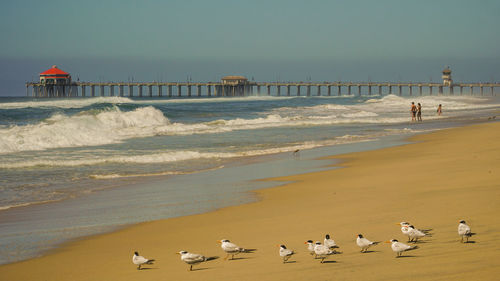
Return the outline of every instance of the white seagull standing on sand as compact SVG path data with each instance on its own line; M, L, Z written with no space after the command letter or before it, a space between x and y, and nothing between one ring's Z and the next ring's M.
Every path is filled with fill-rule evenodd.
M401 222L396 224L401 226L401 230L403 233L403 234L408 235L404 233L406 232L404 231L407 231L409 226L412 224L408 222ZM414 227L416 229L428 235L431 234L432 229L418 229Z
M142 256L139 255L137 251L136 251L133 256L132 261L135 265L138 265L138 270L141 270L141 265L146 264L150 265L151 263L152 265L155 260L153 259L147 259Z
M279 245L280 249L279 251L279 255L283 258L283 263L286 263L291 256L295 254L295 252L293 250L287 249L285 245Z
M404 235L408 237L408 242L410 242L409 228L408 228L410 224L407 222L400 222L402 223L398 223L396 224L401 226L401 231Z
M303 244L307 244L308 245L307 248L310 254L311 255L315 255L315 253L314 249L315 245L314 245L312 240L308 240Z
M416 246L410 246L400 242L397 241L399 240L393 239L389 241L386 241L386 243L392 243L391 247L393 251L397 253L397 256L395 257L399 257L403 255L401 254L406 251L415 250L413 249L418 249L419 247L415 245Z
M466 239L466 243L468 243L468 238L475 234L473 233L472 233L470 228L466 223L464 220L461 220L458 226L458 234L461 238L461 242L463 243L464 241L464 236Z
M408 227L408 236L412 242L417 242L419 238L426 237L426 236L430 236L430 234L427 234L423 232L420 230L414 228L414 226L410 225Z
M325 258L330 255L335 254L335 252L329 249L327 246L323 245L318 241L315 243L314 250L314 251L317 257L318 257L321 259L321 263L323 263Z
M203 262L213 260L219 258L217 257L206 257L202 255L198 254L190 253L186 251L181 251L176 254L180 254L181 260L190 265L189 271L192 271L192 266Z
M333 239L332 240L329 234L326 234L325 237L324 241L324 245L331 249L339 248L339 247L335 242Z
M217 242L221 243L221 247L227 254L227 255L224 259L226 260L231 254L231 259L234 259L234 255L241 253L251 253L255 251L257 249L247 249L238 247L236 244L232 243L228 240L226 239L224 239Z
M361 248L361 252L364 253L366 253L367 249L373 245L376 245L380 242L373 242L365 238L364 238L362 234L358 234L358 236L356 240L357 245Z

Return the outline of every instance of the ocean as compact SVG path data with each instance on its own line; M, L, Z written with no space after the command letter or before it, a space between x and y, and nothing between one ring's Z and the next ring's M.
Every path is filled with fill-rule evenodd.
M257 200L250 190L278 184L253 181L257 179L323 169L326 163L313 159L323 156L383 147L404 143L404 138L411 135L485 120L499 111L500 101L496 96L385 96L287 97L261 96L221 98L142 98L108 97L55 99L0 98L0 263L9 263L37 256L70 239L108 231L133 223L204 212L218 208ZM409 109L412 101L423 104L423 122L411 122ZM441 103L444 115L438 117L436 110Z

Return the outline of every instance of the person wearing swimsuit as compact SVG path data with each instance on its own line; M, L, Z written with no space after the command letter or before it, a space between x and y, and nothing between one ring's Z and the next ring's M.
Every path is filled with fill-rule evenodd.
M414 103L413 101L411 104L411 109L410 109L412 117L412 120L410 121L416 121L416 116L417 108L415 104Z
M418 103L417 108L417 119L418 121L422 121L421 115L422 113L422 107L420 103Z

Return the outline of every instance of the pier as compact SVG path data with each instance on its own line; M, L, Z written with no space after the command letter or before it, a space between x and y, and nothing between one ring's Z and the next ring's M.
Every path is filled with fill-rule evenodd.
M26 95L39 98L84 97L103 97L108 96L131 97L228 97L257 95L272 96L350 96L354 95L365 96L391 94L402 96L427 95L458 95L495 96L500 87L500 83L484 83L480 82L462 83L454 83L451 77L451 70L447 69L443 70L443 83L421 82L278 82L259 82L249 81L243 76L225 76L218 82L89 82L71 81L71 75L54 67L40 74L40 82L26 82Z
M278 96L328 96L375 95L392 94L403 96L423 95L424 91L428 95L440 94L459 95L486 95L495 96L500 87L500 83L459 83L447 86L440 83L413 83L391 82L268 82L253 82L240 86L231 86L218 82L73 82L69 85L46 85L36 82L26 82L26 96L51 98L64 97L94 97L98 96L143 97L221 97L257 95Z

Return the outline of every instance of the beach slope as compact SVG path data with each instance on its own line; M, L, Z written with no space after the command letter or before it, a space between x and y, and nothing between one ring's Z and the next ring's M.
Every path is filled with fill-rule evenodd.
M256 191L262 200L249 204L226 208L209 213L138 224L112 233L90 237L69 243L42 257L16 263L0 266L0 280L277 280L497 280L500 273L500 122L444 130L411 138L414 143L379 150L335 156L343 160L338 169L287 177L279 179L293 182L282 186ZM355 242L358 233L373 241L385 241L394 238L406 243L406 239L396 222L409 221L417 227L432 229L433 237L423 237L416 250L405 253L403 258L396 258L389 245L384 243L371 247L369 252L361 253ZM303 243L307 240L321 241L328 232L340 247L341 254L329 256L323 264L311 257ZM228 239L243 247L258 249L254 253L237 255L235 260L226 261L217 240ZM221 258L194 266L194 271L188 271L189 266L181 261L175 253L183 250ZM471 243L461 243L456 229L460 220L465 220L477 235L471 237ZM138 271L131 261L134 251L158 261ZM299 252L291 258L289 263L283 264L278 254L278 243Z

